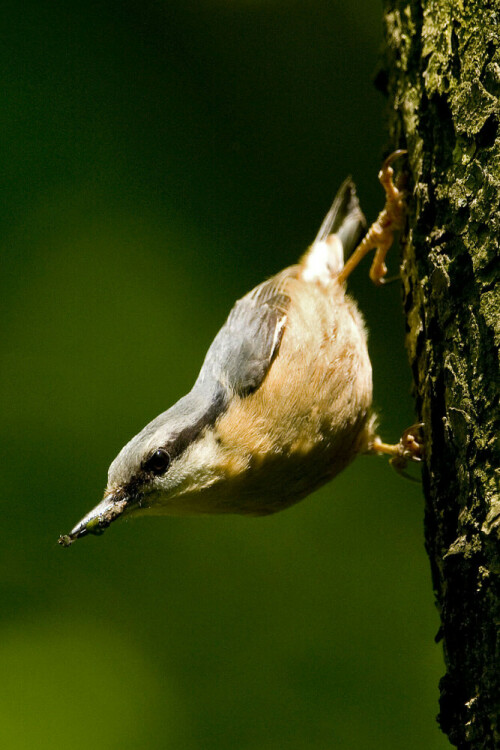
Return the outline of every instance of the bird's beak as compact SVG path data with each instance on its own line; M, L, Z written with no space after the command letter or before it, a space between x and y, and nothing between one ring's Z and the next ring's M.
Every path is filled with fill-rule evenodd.
M103 533L108 526L117 518L122 515L128 503L128 498L124 497L122 493L106 493L102 501L81 520L72 530L68 535L63 535L58 539L58 543L65 547L70 546L75 540L88 534L93 534L97 535Z

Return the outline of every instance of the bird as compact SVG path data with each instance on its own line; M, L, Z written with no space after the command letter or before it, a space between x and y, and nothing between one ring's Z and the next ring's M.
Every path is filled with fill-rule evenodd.
M377 432L377 418L372 405L372 368L367 347L367 329L356 303L346 290L346 280L368 251L376 250L369 277L378 285L384 283L386 274L385 257L393 242L394 233L403 227L405 211L405 192L395 184L392 163L406 152L398 149L385 160L378 176L385 192L385 206L368 230L351 177L344 180L314 241L298 263L282 270L238 300L209 348L195 384L187 394L146 426L124 446L110 466L103 500L58 542L66 547L85 535L102 533L116 518L135 515L238 514L263 517L290 507L332 479L362 453L388 455L396 468L403 471L408 461L421 461L423 447L418 424L406 430L398 444L383 443Z

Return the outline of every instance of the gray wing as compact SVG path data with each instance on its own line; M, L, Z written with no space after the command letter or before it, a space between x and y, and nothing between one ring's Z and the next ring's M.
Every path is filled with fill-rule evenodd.
M278 351L285 328L290 299L282 290L282 283L285 277L293 274L295 268L290 268L260 285L236 303L230 313L226 322L217 335L208 351L197 381L199 385L218 385L241 396L245 396L257 390L263 381Z

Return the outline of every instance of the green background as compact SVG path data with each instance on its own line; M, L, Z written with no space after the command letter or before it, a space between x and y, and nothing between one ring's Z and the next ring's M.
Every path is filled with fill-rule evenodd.
M438 627L422 533L423 503L419 486L401 480L382 459L363 457L321 491L284 513L262 519L231 517L131 520L64 550L55 541L101 498L109 462L131 436L191 387L207 347L235 299L269 275L294 262L312 240L339 184L349 172L355 178L367 218L374 219L384 200L376 176L385 151L384 102L372 84L382 37L381 10L377 3L239 1L4 2L1 37L1 237L2 589L0 655L0 745L10 750L54 748L223 750L445 748L435 721L442 656L433 639ZM379 290L369 285L366 262L350 283L369 322L376 397L383 437L392 442L414 420L398 284Z

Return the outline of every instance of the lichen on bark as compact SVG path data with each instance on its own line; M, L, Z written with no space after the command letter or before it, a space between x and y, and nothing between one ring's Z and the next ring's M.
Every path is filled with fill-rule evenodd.
M407 148L410 179L408 226L402 269L407 327L407 346L413 373L417 408L425 424L426 462L424 473L426 547L429 554L437 605L440 613L446 672L441 682L440 725L457 748L491 750L500 748L500 504L499 481L500 374L499 359L500 330L499 259L500 211L500 7L497 0L386 0L385 24L386 46L384 65L392 146Z

